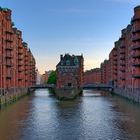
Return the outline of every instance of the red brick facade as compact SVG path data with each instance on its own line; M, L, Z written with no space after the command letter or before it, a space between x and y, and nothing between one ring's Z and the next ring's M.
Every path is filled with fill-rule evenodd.
M140 98L139 94L140 92L140 6L138 6L134 8L134 15L131 21L131 25L130 23L126 28L121 31L121 36L118 41L115 42L114 47L111 51L109 55L109 60L104 61L101 65L100 69L101 73L101 79L100 83L105 84L111 84L113 85L115 89L119 89L123 94L123 91L125 91L124 94L129 94L126 96L132 96L130 97L135 98L136 96ZM89 72L85 72L85 83L98 83L98 81L96 81L94 77L96 77L95 75L95 71L91 70L89 75ZM134 94L135 96L135 97L133 96Z
M134 16L132 20L132 26L133 24L132 31L132 59L133 57L132 64L133 68L132 71L132 86L135 88L140 88L140 5L138 8L137 6L134 10Z
M101 83L104 84L109 84L110 78L110 61L109 60L105 60L102 64L101 62Z
M101 82L101 70L98 68L96 68L85 72L84 75L84 84L100 84Z
M78 87L80 88L83 84L83 62L84 60L82 54L81 56L77 56L73 55L72 56L69 54L65 54L65 56L61 55L60 60L60 61L56 67L57 83L57 88L70 87Z
M20 88L24 88L29 87L35 84L36 79L35 68L35 60L31 52L28 47L27 43L23 42L22 37L22 32L15 28L13 22L12 24L11 15L11 10L10 10L6 8L0 8L0 89L3 90L15 89Z

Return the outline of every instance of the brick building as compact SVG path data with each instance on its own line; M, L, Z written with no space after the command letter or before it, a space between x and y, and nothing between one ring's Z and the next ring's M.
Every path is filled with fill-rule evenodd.
M105 61L102 63L100 68L101 72L101 83L105 84L109 83L113 85L114 89L115 92L119 94L137 101L140 102L140 6L138 6L134 8L134 15L131 21L131 25L130 23L126 28L121 31L121 35L119 39L114 44L114 46L109 55L109 60ZM89 74L85 74L88 75L84 78L90 82L93 81L94 77L88 77Z
M115 46L112 50L109 55L110 65L110 83L111 81L112 85L117 86L117 79L118 71L117 73L118 69L118 62L117 64L118 59L117 58L118 54L117 51L118 53L117 42L115 42Z
M104 60L103 64L102 62L100 67L101 71L101 83L104 84L109 84L110 80L110 61L108 60Z
M138 6L134 8L134 15L132 19L132 59L133 57L132 64L133 67L132 72L132 78L133 76L132 82L132 86L137 89L138 87L140 90L140 6Z
M36 80L35 64L35 60L29 48L27 43L23 42L22 36L22 32L15 27L14 24L11 19L11 10L7 8L0 8L0 85L1 93L3 93L3 91L9 92L15 91L21 89L27 88L35 84Z
M41 75L41 84L46 84L47 83L50 72L46 71L45 72L45 73Z
M79 56L75 55L66 54L63 56L62 54L60 57L60 61L57 65L56 67L57 83L57 88L68 87L81 87L83 84L83 62L84 60L82 55L77 55Z
M100 84L101 82L101 72L100 68L97 68L89 70L84 73L84 82L85 86L87 84Z
M102 63L100 68L101 72L101 83L105 84L112 83L115 92L121 95L132 99L136 101L140 102L140 6L138 6L134 8L134 15L131 21L131 25L130 23L126 28L121 31L121 35L119 39L115 42L114 46L109 55L109 60ZM95 76L88 80L91 81L93 80Z

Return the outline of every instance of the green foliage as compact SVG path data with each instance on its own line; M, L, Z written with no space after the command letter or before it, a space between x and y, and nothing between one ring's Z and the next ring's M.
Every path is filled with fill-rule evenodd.
M56 84L56 71L52 71L48 78L47 84Z

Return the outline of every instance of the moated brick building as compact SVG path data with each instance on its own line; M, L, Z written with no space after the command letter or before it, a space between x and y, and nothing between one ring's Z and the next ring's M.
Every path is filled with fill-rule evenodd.
M84 63L83 55L74 55L66 54L63 56L64 55L60 55L60 61L57 65L56 67L57 83L57 88L70 87L75 87L80 88L83 84L83 72L84 68L83 61Z

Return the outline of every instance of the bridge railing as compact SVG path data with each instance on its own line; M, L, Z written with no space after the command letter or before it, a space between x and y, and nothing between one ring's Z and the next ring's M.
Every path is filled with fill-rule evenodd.
M81 87L83 88L112 88L113 90L113 86L108 84L86 84Z
M54 84L41 84L43 85L38 85L32 86L29 88L53 88L54 86Z

